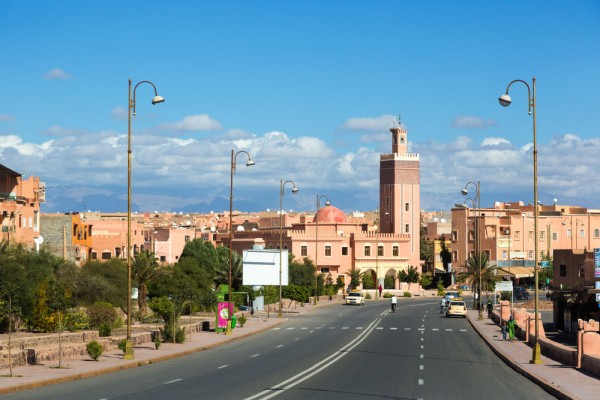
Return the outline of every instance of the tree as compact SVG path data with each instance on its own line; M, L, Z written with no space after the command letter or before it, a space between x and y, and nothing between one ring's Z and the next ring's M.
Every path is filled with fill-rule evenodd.
M350 288L353 289L357 288L361 283L365 273L360 271L360 270L353 265L350 269L346 271L348 274L350 278Z
M146 251L144 251L135 255L132 265L132 277L137 282L138 290L138 306L141 317L148 314L147 297L148 292L147 285L159 276L161 273L159 262L154 253Z
M449 265L451 264L452 260L452 255L446 245L445 237L442 235L440 241L441 239L441 242L440 247L441 245L440 257L442 261L444 270L445 272L449 272Z
M11 344L13 326L12 322L13 320L13 316L19 312L18 302L18 288L12 283L3 281L1 289L0 314L8 318L8 351L9 377L13 376Z
M229 284L229 248L220 246L216 249L218 256L219 262L216 267L214 280L216 285ZM237 253L232 251L231 255L232 287L232 292L240 288L242 284L243 272L243 258Z
M433 243L426 239L427 230L423 223L423 217L421 214L420 241L420 259L424 261L424 265L428 267L433 266Z
M206 271L211 279L215 278L217 269L219 268L219 257L217 251L211 242L205 241L201 239L195 239L186 243L183 250L179 261L186 258L192 258L200 267Z
M408 271L404 270L404 269L399 272L398 277L401 282L405 282L409 284L408 289L410 292L410 286L412 283L416 283L420 281L419 280L420 275L418 272L417 268L412 266L408 266Z
M72 291L65 282L57 280L53 278L47 282L47 303L49 311L56 313L58 317L58 326L59 348L59 363L58 368L62 368L62 339L61 335L62 331L62 316L72 304L73 297L72 296Z
M495 273L498 269L497 265L490 266L488 256L486 252L482 252L471 256L467 259L466 271L459 273L457 278L461 282L465 282L472 286L474 292L479 292L480 272L480 264L481 266L481 282L482 286L481 289L487 291L492 289L496 281L500 280L500 276ZM474 298L474 307L476 307L476 302Z

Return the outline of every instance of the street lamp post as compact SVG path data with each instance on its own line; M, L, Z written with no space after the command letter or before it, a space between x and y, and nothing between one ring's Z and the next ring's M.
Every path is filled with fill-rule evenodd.
M236 169L236 162L237 156L241 153L247 154L248 160L245 166L253 166L255 163L248 152L241 150L234 154L234 150L232 148L231 153L230 184L230 198L229 221L229 253L228 290L228 319L227 323L226 334L229 335L232 333L231 324L233 312L232 301L232 254L233 228L232 223L233 201L233 179Z
M136 91L139 85L143 83L148 83L153 87L155 95L152 100L153 105L164 102L166 100L157 94L156 86L151 81L140 81L134 87L132 96L132 80L129 78L128 93L128 152L127 161L128 173L127 212L127 333L125 354L123 359L133 359L133 345L131 339L131 320L132 316L131 311L132 270L132 256L131 233L131 176L132 150L131 145L132 131L131 126L132 116L136 116Z
M283 205L284 189L286 184L288 183L292 184L291 192L294 194L298 192L298 189L293 181L289 180L286 181L280 180L280 203L279 226L279 253L280 257L279 264L279 301L278 318L282 318L282 267L283 235L283 228L282 224L283 218Z
M512 101L508 93L512 84L516 82L520 82L526 86L528 91L528 113L532 115L533 125L533 185L534 197L533 201L534 207L534 249L535 253L534 257L535 267L534 265L535 297L534 301L535 307L535 317L534 340L531 363L534 364L542 364L539 340L539 275L538 226L538 219L539 215L538 204L537 169L537 149L536 126L536 78L533 76L531 88L525 80L514 80L509 83L506 89L506 93L501 95L498 99L500 104L505 107L509 106Z
M325 205L327 206L331 205L330 199L325 195L321 196L317 195L316 200L317 213L315 215L316 228L315 253L315 290L314 305L318 304L317 303L318 287L318 260L319 246L318 241L319 223L318 214L320 207L320 198L326 198Z
M481 299L482 275L481 255L480 228L480 182L478 181L477 183L473 182L468 182L462 190L461 193L466 196L468 193L467 187L470 185L474 185L476 190L474 205L476 209L475 241L476 255L478 270L478 283L477 298L478 319L481 320L483 319L483 313Z

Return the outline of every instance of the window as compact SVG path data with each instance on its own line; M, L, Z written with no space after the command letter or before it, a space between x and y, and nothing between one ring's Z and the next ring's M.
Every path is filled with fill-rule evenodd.
M368 245L364 247L364 256L366 257L370 257L371 253L371 249L369 245Z
M553 232L552 235L552 240L554 241L558 240L558 234L555 232Z
M166 262L166 256L162 255L160 257L160 262Z
M307 247L306 245L302 245L301 248L301 255L302 257L306 257L308 254Z
M346 246L342 246L342 256L347 256L348 254L348 247Z
M528 231L528 239L534 239L534 232L532 231Z
M328 273L330 272L330 268L326 267L322 268L320 270L321 273Z
M458 234L457 236L457 232L458 231L454 230L452 232L452 241L456 241L458 240L457 238Z
M103 251L105 252L102 252L101 257L104 261L105 260L111 259L111 253L107 251Z
M188 235L186 235L184 239L185 241L185 243L190 242L190 236Z
M118 258L120 257L121 253L121 249L119 247L115 247L115 257Z
M594 236L595 238L599 238L600 236L600 229L595 229L594 232Z
M571 237L572 235L571 229L567 229L567 237Z
M540 241L544 240L545 236L545 232L544 231L540 231L539 234L539 239Z
M384 254L384 249L383 245L378 245L378 256L383 256Z
M534 257L534 252L535 251L531 250L528 253L528 257L529 259L533 259Z
M470 241L474 240L475 236L474 230L470 230L469 233L469 239Z
M559 273L561 277L566 277L566 265L561 264L560 266L559 264Z
M458 257L458 253L457 251L453 251L452 254L452 261L455 262L457 261Z
M502 259L507 259L507 252L506 250L502 250Z
M326 245L325 248L325 256L331 256L331 252L332 250L331 245Z
M405 211L410 211L410 203L405 203Z
M398 257L399 255L399 246L395 245L393 247L393 255L394 257Z
M579 237L581 238L585 237L585 233L584 229L580 229L579 233Z
M405 224L405 233L410 233L410 226L409 224Z
M515 240L520 240L521 236L521 232L519 231L515 231Z
M91 251L91 259L96 260L97 258L97 254L94 250L92 253Z

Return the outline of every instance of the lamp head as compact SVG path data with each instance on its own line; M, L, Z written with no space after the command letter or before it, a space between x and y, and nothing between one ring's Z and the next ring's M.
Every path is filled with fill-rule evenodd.
M296 194L297 193L299 189L295 186L294 186L291 191L292 191L293 194Z
M508 93L501 95L498 100L501 106L506 107L510 105L512 101L510 96L509 96Z
M331 204L332 203L328 200L326 200L325 204L326 206L330 206Z
M255 165L255 162L253 160L249 159L246 164L246 166L251 166Z
M153 105L164 102L166 100L161 96L157 95L153 98L152 103Z
M465 188L464 187L461 191L462 195L466 195L468 194L468 190Z

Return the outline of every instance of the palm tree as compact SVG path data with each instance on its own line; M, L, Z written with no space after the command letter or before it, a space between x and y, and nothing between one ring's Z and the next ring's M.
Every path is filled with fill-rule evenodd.
M363 275L364 277L365 272L361 272L357 267L353 265L347 272L350 277L350 284L352 288L357 288L361 283Z
M480 270L479 266L481 265L481 278L482 290L489 291L500 278L496 273L499 267L495 265L490 266L488 254L483 252L478 255L470 256L468 260L467 259L466 271L459 273L457 278L460 282L464 282L472 286L474 292L478 292L480 277ZM474 308L476 304L474 299Z
M132 274L138 285L138 304L140 315L146 315L148 312L148 308L146 299L148 291L147 285L161 275L162 272L157 258L154 253L148 251L144 251L136 254L132 264Z
M219 257L219 262L215 271L215 282L217 285L224 284L228 284L229 280L229 252L220 252ZM243 268L243 258L237 253L232 251L231 258L231 262L232 284L233 288L238 289L242 286Z

